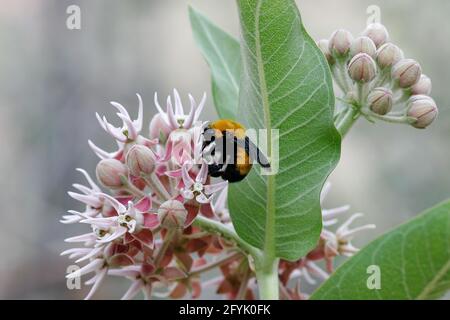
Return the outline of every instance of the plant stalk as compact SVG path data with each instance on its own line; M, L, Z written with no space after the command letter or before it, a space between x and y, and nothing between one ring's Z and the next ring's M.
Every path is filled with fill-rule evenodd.
M341 135L343 139L345 136L358 118L359 118L360 114L359 110L356 109L356 108L350 107L345 111L345 114L343 118L336 124L336 127Z
M203 273L211 270L222 265L232 261L238 258L238 257L242 255L240 253L236 253L221 259L214 261L209 264L203 266L193 270L189 275L191 277L199 275Z
M171 243L177 232L177 230L168 230L168 232L166 235L158 252L154 262L155 266L159 267L159 265L161 262L165 254Z
M203 230L215 234L220 234L223 238L231 241L237 244L238 248L251 255L255 259L259 259L261 255L261 251L258 249L252 246L238 236L235 231L226 226L220 222L199 215L194 219L193 225L199 227Z
M256 266L256 277L259 289L260 299L265 300L279 300L279 281L278 270L279 260L278 258L272 259L266 259L269 257L263 257L265 258L261 266L257 261Z

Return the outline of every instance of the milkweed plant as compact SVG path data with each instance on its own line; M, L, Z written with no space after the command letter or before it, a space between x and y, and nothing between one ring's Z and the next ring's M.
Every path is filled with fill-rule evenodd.
M450 286L450 202L442 203L376 239L360 250L352 245L353 238L376 227L363 214L350 212L349 205L327 208L326 199L331 187L326 179L339 160L341 141L356 121L383 122L406 125L398 130L425 129L437 118L438 108L431 96L431 79L422 72L422 66L400 49L390 38L386 27L380 23L370 23L358 37L343 29L336 30L329 39L313 41L305 29L295 2L291 0L237 0L241 37L239 42L191 7L189 12L194 38L211 69L212 96L219 118L232 120L263 133L267 145L263 150L270 162L272 171L263 170L256 161L240 182L233 182L211 176L211 163L204 157L206 128L214 119L205 119L201 112L207 104L206 97L180 96L176 89L165 99L154 93L155 114L148 125L143 124L143 101L138 94L137 117L131 116L122 104L111 102L123 124L120 128L112 125L106 117L96 114L100 126L117 144L116 150L106 151L89 141L89 146L99 158L93 179L84 169L77 169L85 179L84 184L74 184L69 196L81 202L83 209L76 211L70 210L60 221L65 224L83 224L87 233L65 239L76 246L62 252L80 266L66 276L69 280L82 277L90 290L86 298L92 298L108 277L126 277L130 288L122 294L122 299L131 299L142 294L146 298L199 298L206 287L229 299L427 299L441 297ZM240 146L246 159L255 160L246 146ZM336 257L349 257L336 269Z

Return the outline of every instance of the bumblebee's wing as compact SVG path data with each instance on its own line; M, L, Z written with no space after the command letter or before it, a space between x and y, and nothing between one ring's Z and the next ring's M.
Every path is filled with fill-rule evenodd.
M241 147L244 148L249 155L251 159L255 160L264 168L270 168L270 164L267 158L255 144L247 137L244 138L246 139L239 139L235 137L234 139L236 144Z

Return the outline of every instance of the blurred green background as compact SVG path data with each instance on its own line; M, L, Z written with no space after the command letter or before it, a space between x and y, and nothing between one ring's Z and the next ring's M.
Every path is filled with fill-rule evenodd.
M93 173L97 159L86 144L90 137L97 145L112 149L115 145L100 128L94 116L96 110L114 121L114 112L108 101L113 100L123 103L133 115L137 112L136 91L143 96L147 122L156 110L152 101L155 90L165 97L175 86L184 95L191 91L197 98L205 91L210 94L209 70L193 40L187 13L187 5L191 4L234 35L238 36L237 12L233 1L181 0L150 1L88 0L81 1L43 0L39 1L3 0L0 7L0 146L1 150L0 167L0 299L79 299L87 293L86 289L69 291L66 287L64 276L69 261L58 254L69 246L62 241L66 237L83 233L83 227L62 225L58 221L66 209L81 209L66 193L72 183L84 180L74 169L80 166ZM382 21L390 32L391 40L405 51L406 56L417 59L433 81L433 95L440 108L439 118L430 128L421 131L405 126L378 123L373 125L364 120L359 121L344 142L341 163L329 179L334 185L327 206L351 204L352 210L365 213L365 222L377 223L377 229L358 238L356 244L361 245L436 203L450 197L450 109L450 68L448 62L450 58L450 2L446 0L421 1L417 0L376 1L346 0L297 0L306 27L315 39L328 38L334 29L343 27L358 35L365 27L367 5L376 4L382 9ZM126 291L129 282L110 278L95 298L118 298ZM82 30L66 29L66 8L72 4L81 6ZM216 118L210 95L203 119Z

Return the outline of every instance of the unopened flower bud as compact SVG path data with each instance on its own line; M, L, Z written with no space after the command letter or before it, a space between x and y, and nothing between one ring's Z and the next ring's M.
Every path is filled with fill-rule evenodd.
M408 103L408 109L407 116L417 119L417 120L411 124L416 128L422 129L427 127L434 121L438 114L438 109L436 104L432 98L424 95L417 95L411 97Z
M97 178L100 183L106 187L111 188L119 188L123 186L122 177L124 176L126 177L128 173L127 167L123 163L118 160L114 159L104 159L99 162L96 168L96 172Z
M432 84L431 79L427 76L422 74L419 80L416 84L411 87L411 93L414 95L429 95L431 92L432 88Z
M384 115L391 111L393 103L393 93L388 88L379 87L372 90L368 96L368 104L371 110L375 113L380 115Z
M404 58L404 55L401 49L397 46L391 43L387 43L378 48L377 53L377 62L380 68L382 69L386 68L391 67L399 61Z
M378 23L371 23L373 24L369 24L363 33L363 35L369 37L373 41L377 48L381 46L383 44L388 41L389 37L388 31L387 30L382 24Z
M351 46L350 51L351 56L354 56L359 53L365 53L371 56L371 57L375 57L376 51L377 50L375 45L373 41L369 38L365 36L361 36L361 37L356 38L353 42Z
M359 53L353 57L349 64L348 68L348 72L351 79L355 81L365 83L369 82L375 78L377 69L374 61L368 54L364 53Z
M142 174L146 175L150 174L154 171L156 158L152 150L145 146L141 145L134 145L128 152L126 158L126 162L130 172L134 176L138 177Z
M158 214L159 220L164 228L171 229L179 229L183 228L187 218L187 211L183 204L179 201L175 200L169 200L163 203L162 203L158 210Z
M353 41L353 37L351 33L348 31L343 29L339 29L334 32L331 36L329 43L329 49L332 55L343 56L345 56L349 52L351 45Z
M398 84L402 88L407 88L412 86L418 82L420 78L421 74L421 67L419 63L414 60L410 59L402 59L393 66L392 71L392 77Z
M329 64L333 64L335 62L333 56L332 58L331 52L329 48L329 41L324 39L323 40L319 40L317 43L317 45L322 52L326 58Z

